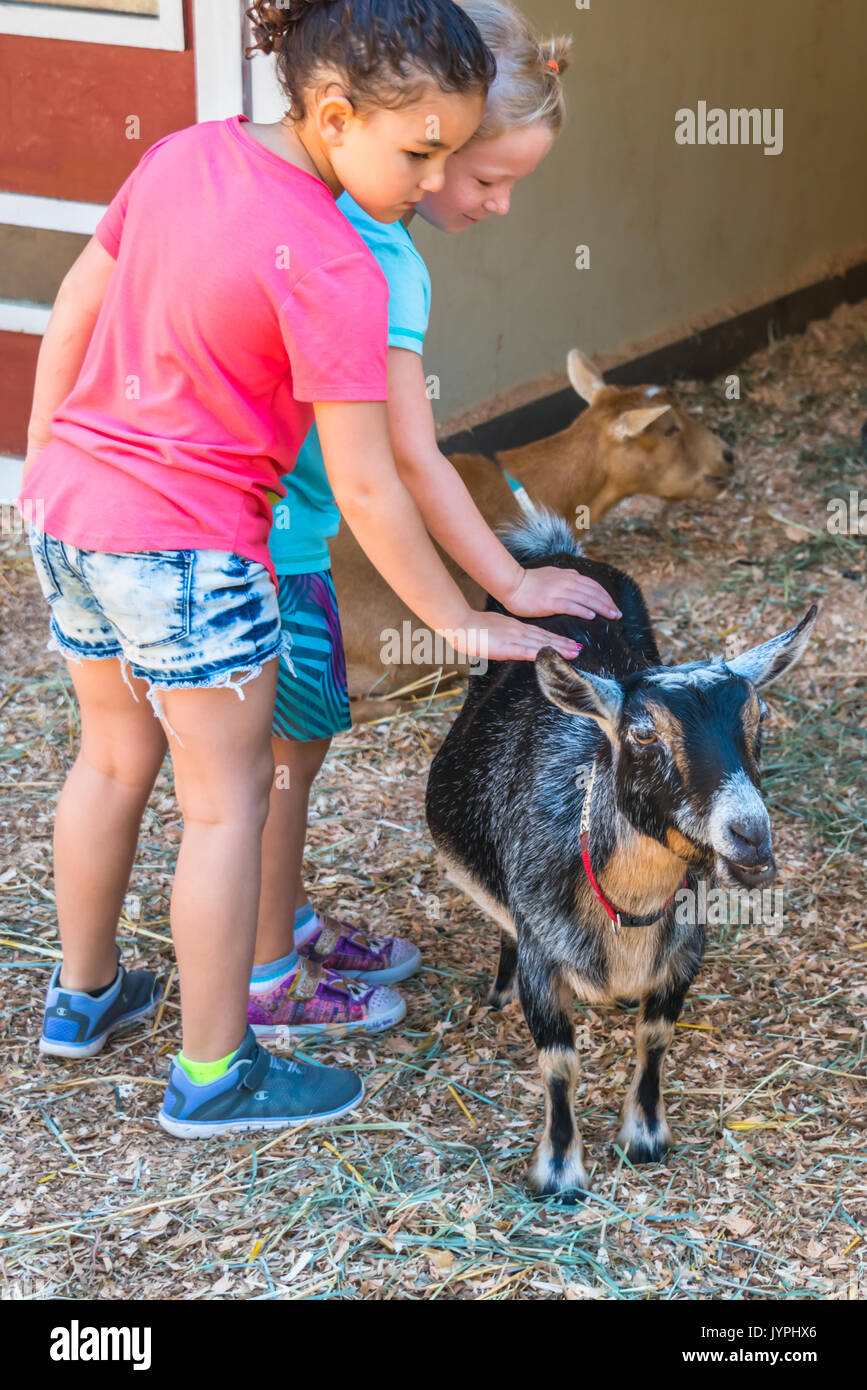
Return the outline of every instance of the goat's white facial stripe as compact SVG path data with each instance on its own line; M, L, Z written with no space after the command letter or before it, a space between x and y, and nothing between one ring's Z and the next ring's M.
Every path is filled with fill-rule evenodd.
M717 852L730 857L734 848L729 838L728 828L732 821L748 825L762 824L766 835L770 837L770 825L768 813L760 795L743 769L739 769L724 779L712 800L708 824L709 840Z

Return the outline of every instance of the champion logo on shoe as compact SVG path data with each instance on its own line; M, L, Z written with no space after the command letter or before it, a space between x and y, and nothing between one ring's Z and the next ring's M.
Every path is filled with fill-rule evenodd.
M64 1017L67 1015L68 1011L65 1007L59 1006L56 1009L56 1014L59 1016Z
M265 1102L268 1098L269 1094L266 1090L256 1091L254 1098L256 1101Z

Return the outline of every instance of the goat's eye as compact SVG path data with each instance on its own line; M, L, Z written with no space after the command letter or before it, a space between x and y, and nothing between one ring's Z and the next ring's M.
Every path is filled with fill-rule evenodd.
M658 742L658 738L655 732L647 731L641 735L634 731L632 736L639 745L644 746L648 746Z
M680 432L678 424L673 424L668 428L664 431L665 437L670 437L679 433Z
M768 714L768 708L764 701L760 699L759 702L759 708L760 712L759 723L764 722Z

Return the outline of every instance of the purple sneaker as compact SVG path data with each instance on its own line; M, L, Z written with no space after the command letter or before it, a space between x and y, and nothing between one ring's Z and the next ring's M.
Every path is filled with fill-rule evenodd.
M318 930L297 946L298 955L331 971L337 971L349 979L359 979L370 985L391 985L406 978L419 969L422 954L412 942L400 938L382 937L362 931L348 922L316 913Z
M393 1026L406 1015L406 1003L396 991L346 978L307 959L299 958L299 966L277 983L273 990L250 992L247 1019L259 1042L321 1035L338 1036L354 1032L378 1032Z

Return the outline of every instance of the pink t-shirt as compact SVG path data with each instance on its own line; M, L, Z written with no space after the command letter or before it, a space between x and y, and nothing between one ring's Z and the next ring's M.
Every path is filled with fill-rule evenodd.
M314 420L313 401L386 401L387 391L388 288L384 273L323 182L259 145L236 118L195 125L165 137L148 150L117 194L95 231L102 245L117 260L76 385L52 418L52 439L27 477L27 497L44 500L44 531L82 548L115 552L193 549L229 550L264 564L278 585L268 543L273 511L267 494L288 495L280 477L289 471Z

